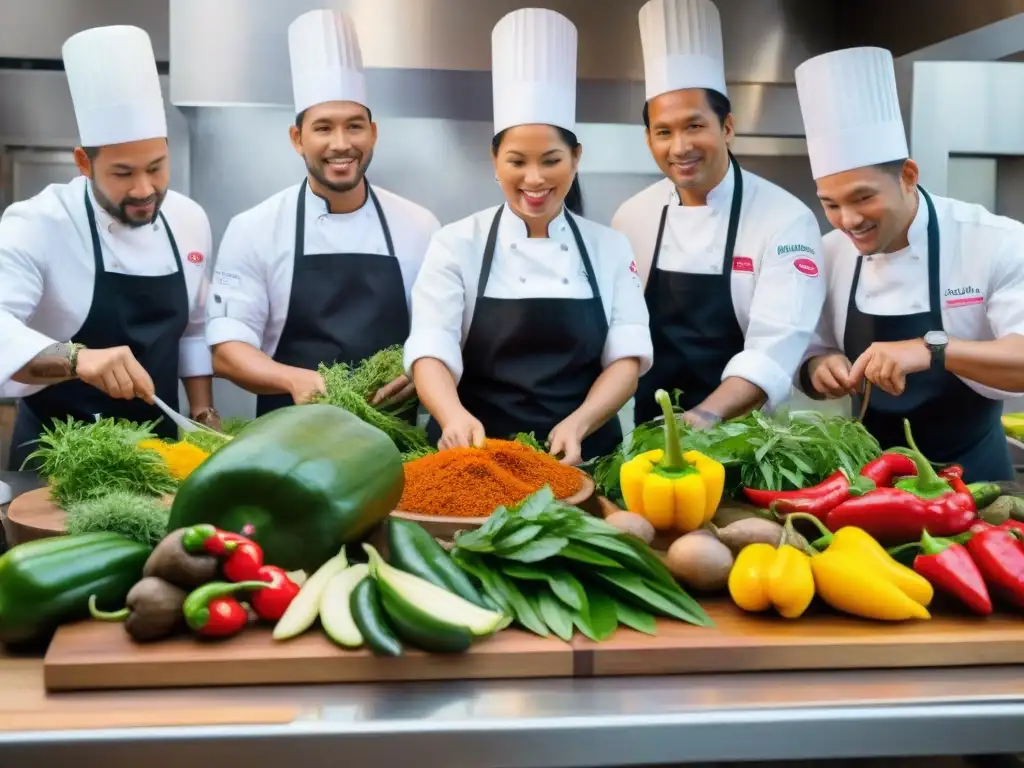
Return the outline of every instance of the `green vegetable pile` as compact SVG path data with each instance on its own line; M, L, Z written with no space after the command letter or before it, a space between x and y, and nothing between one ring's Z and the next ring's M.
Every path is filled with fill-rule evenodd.
M153 548L166 537L168 530L169 507L154 497L122 491L116 491L105 495L72 504L66 510L66 532L70 535L104 532L115 533L125 538Z
M223 420L219 434L211 430L201 429L194 431L180 431L179 438L193 445L210 454L221 448L230 441L230 439L238 435L244 427L251 423L250 419L231 417Z
M326 393L315 398L312 402L325 403L342 408L387 434L403 454L404 461L434 452L427 441L425 430L408 423L401 415L417 406L416 397L385 407L375 407L369 403L378 389L404 374L401 346L392 346L378 352L353 367L346 363L319 366L318 371L325 381Z
M882 454L879 443L859 422L840 416L814 411L784 411L768 414L755 410L746 416L721 423L706 430L696 430L680 419L680 430L684 450L697 450L722 463L727 469L726 489L732 495L742 487L775 490L801 489L817 483L841 468L854 477L866 463ZM664 430L661 420L639 424L626 438L617 452L593 461L584 467L593 477L599 493L622 505L619 483L619 470L624 462L645 451L664 448Z
M551 633L568 642L576 629L595 642L609 638L621 624L648 634L655 634L655 614L700 626L712 626L712 621L698 603L683 591L663 564L641 540L583 512L558 502L547 485L511 509L499 506L480 529L457 533L451 555L453 562L479 582L485 595L524 628L546 638Z
M110 418L87 422L68 417L67 421L54 421L51 427L44 427L38 447L25 462L39 461L41 475L47 479L53 500L66 509L75 503L103 497L115 491L153 497L174 492L177 485L163 459L155 452L136 449L137 443L144 439L157 437L151 430L155 422L138 423Z

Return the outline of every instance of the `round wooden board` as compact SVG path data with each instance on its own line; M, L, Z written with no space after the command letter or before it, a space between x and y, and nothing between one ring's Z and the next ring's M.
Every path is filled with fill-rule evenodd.
M440 516L426 515L399 510L395 510L391 514L395 517L415 522L422 526L426 531L436 538L446 540L451 540L457 531L474 529L482 525L488 518L484 517L477 517L473 518L453 516ZM595 484L591 477L580 471L583 476L582 486L579 492L573 496L560 500L569 505L578 507L594 515L601 513L598 499L595 495Z

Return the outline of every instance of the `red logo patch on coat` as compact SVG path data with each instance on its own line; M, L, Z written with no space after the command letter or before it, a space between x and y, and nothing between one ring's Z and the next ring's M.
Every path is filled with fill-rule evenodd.
M799 258L794 261L795 268L801 273L810 277L817 277L820 271L814 261L806 258Z
M748 257L738 257L734 256L732 264L732 270L735 272L754 273L754 264L752 259Z
M187 259L190 263L195 264L202 264L204 260L204 256L201 252L193 251L188 254Z

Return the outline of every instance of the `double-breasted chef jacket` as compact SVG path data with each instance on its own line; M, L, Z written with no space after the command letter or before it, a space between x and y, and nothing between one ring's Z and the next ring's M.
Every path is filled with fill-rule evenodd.
M612 220L612 227L628 236L650 309L655 361L653 370L642 382L648 390L677 388L677 374L692 369L701 391L683 392L684 407L696 407L723 379L735 376L753 383L767 393L767 408L776 408L790 397L793 381L819 318L826 292L821 263L821 233L816 218L806 205L782 188L742 169L742 199L733 201L738 164L733 163L722 181L708 194L705 206L681 206L673 182L664 178L623 203ZM672 342L673 316L682 312L694 315L713 313L721 338L682 333ZM732 253L725 253L733 202L739 202L740 214ZM681 290L652 292L652 285L662 272ZM655 403L641 403L638 392L637 422L655 415ZM660 306L673 295L691 306ZM700 284L701 292L686 291L687 283Z
M482 369L475 378L493 380L493 386L501 386L502 371L508 374L524 416L533 412L525 382L542 382L546 390L554 387L544 363L530 352L564 361L567 373L578 368L581 376L591 363L572 351L585 341L577 337L561 339L558 327L537 335L535 344L496 337L505 330L473 325L479 301L508 300L497 311L507 318L510 304L519 299L527 309L533 300L579 300L579 313L584 313L595 298L599 298L600 312L579 330L598 340L593 360L599 364L587 384L572 387L572 403L562 403L553 423L521 424L514 429L538 429L537 437L544 440L552 427L582 403L582 397L602 369L623 358L639 358L641 376L649 370L653 362L648 315L629 242L623 235L586 219L563 212L550 223L547 238L529 238L526 223L506 206L488 208L441 229L433 238L412 295L412 331L405 347L405 365L408 372L419 358L432 357L444 363L459 385L466 369ZM464 359L463 348L471 337L483 340L473 354L490 360ZM484 256L495 223L492 261L487 274L483 276ZM594 273L590 276L573 230L574 223ZM562 397L556 393L540 398L543 411ZM559 338L559 350L547 349L546 337ZM501 344L514 353L515 359L502 359ZM519 370L535 363L539 374ZM550 311L561 312L565 305L562 301ZM487 431L491 437L509 437L505 434ZM468 393L459 390L465 405ZM612 449L618 441L608 438ZM600 329L602 315L607 327Z
M306 183L296 184L233 218L227 227L218 252L207 309L206 340L210 347L233 340L250 344L274 358L290 315L304 310L291 304L303 298L292 293L296 264L297 215L300 192L304 197L302 221L304 226L303 253L307 255L356 253L389 258L389 244L401 274L404 304L379 307L379 313L408 313L413 284L422 264L431 235L441 227L437 219L429 210L370 183L380 210L369 195L364 206L351 213L330 213L327 202L315 194ZM367 329L351 327L343 332L358 335Z
M925 316L931 311L936 320L921 326L931 330L944 330L951 339L989 341L1011 334L1024 334L1024 223L993 214L979 205L930 194L937 220L939 274L934 296L929 271L929 208L922 192L918 209L908 233L909 246L893 253L862 256L842 231L832 231L823 238L828 297L819 325L807 352L807 357L843 350L853 360L862 350L849 348L856 342L849 336L857 331L852 316L883 318ZM950 400L955 406L930 410L939 423L927 425L909 414L917 442L932 461L971 463L971 450L955 450L952 436L972 431L974 422L992 422L985 431L1000 443L981 460L987 466L977 468L988 480L993 472L1010 473L999 423L1001 407L985 408L985 401L1003 401L1020 396L1016 393L1002 392L962 377L956 377L964 385L963 394ZM909 406L910 396L892 398L877 390L871 393L869 403L873 408L891 399L894 406ZM912 374L908 379L908 396L916 378L924 374ZM944 456L943 445L956 453Z
M104 308L96 303L112 299L95 295L108 276L167 277L166 290L180 295L181 317L176 321L183 329L177 346L175 365L180 378L212 375L212 361L204 336L205 300L208 287L207 271L212 250L211 231L207 215L196 202L172 190L168 190L155 223L133 228L110 216L97 202L87 177L81 176L66 184L52 184L30 199L10 205L0 219L0 380L4 396L25 398L62 385L23 385L9 378L49 345L76 339L88 319L93 325ZM151 409L150 420L162 417L156 408L137 401L130 406L103 395L109 402L111 416L126 407ZM130 343L113 333L105 336L111 346ZM90 224L90 208L100 249L97 254ZM101 254L103 274L97 276L97 258ZM139 316L141 324L150 321ZM180 273L181 283L173 277Z

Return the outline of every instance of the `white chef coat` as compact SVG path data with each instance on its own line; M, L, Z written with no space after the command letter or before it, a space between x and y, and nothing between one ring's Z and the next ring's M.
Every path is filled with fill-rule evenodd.
M977 341L995 340L1010 334L1024 334L1024 224L992 213L977 204L931 195L939 222L940 256L940 289L943 329L950 338ZM909 247L893 253L864 256L855 301L860 312L873 315L906 315L929 311L929 296L927 228L929 216L923 197L908 233ZM824 259L828 290L824 311L805 358L842 349L844 343L850 293L859 252L844 231L834 230L823 237ZM960 377L968 386L989 399L1000 400L1015 398L1021 394L998 391Z
M485 244L498 206L492 207L444 227L433 237L413 291L411 333L405 345L404 364L410 374L414 362L426 356L442 360L458 382L463 372L462 352L473 318ZM593 295L575 239L563 212L549 224L549 238L529 238L526 223L506 206L502 212L491 270L484 294L488 298L509 299L543 298L586 299ZM641 359L641 375L651 368L653 357L648 314L628 239L609 228L574 215L593 267L609 328L602 355L604 368L619 359L636 357Z
M301 183L288 188L233 218L225 231L216 260L210 300L207 304L206 340L210 347L229 341L242 341L260 349L270 357L274 355L288 315L294 265L296 207ZM326 202L306 186L304 253L389 253L375 205L368 197L365 204L354 213L330 214ZM430 238L441 226L431 211L372 184L386 218L405 287L407 305Z
M825 299L825 285L821 275L821 232L813 212L796 197L761 177L743 170L743 197L731 278L731 294L737 322L745 337L744 350L732 358L722 373L722 380L734 376L748 380L766 392L769 408L778 407L790 397L794 375L803 359ZM722 182L708 193L706 206L681 206L674 184L666 178L641 191L620 206L610 226L626 234L636 255L638 271L645 286L650 274L663 206L669 206L659 261L660 270L705 274L721 274L734 185L734 173L731 167Z
M93 248L84 200L87 178L81 175L68 184L51 184L33 198L10 205L0 218L0 382L4 396L23 397L43 389L10 381L10 377L50 344L69 341L85 322L92 304L95 267ZM212 235L207 215L197 203L175 191L168 191L161 208L177 244L187 289L190 317L179 347L179 377L212 376L212 359L204 337L205 299L208 286L207 268L212 251ZM166 229L159 219L152 225L132 228L109 215L97 202L89 186L106 271L139 276L161 276L178 270Z

